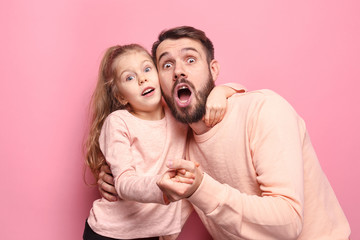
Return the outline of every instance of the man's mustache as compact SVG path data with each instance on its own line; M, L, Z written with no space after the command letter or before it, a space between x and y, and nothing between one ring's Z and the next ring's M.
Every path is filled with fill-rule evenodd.
M177 86L178 85L184 83L188 85L191 89L195 91L195 87L192 83L192 82L189 81L185 78L180 78L176 80L173 86L172 90L172 94L174 97L175 90Z

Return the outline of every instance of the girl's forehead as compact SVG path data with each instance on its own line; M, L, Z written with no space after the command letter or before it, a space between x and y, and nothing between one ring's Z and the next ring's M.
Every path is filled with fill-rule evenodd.
M152 62L154 62L153 61L150 55L144 50L129 50L118 57L119 60L126 60L124 61L131 59L135 60L138 59L140 61L142 61L146 59Z
M126 70L134 70L142 67L144 63L148 63L149 62L152 64L154 64L152 59L146 51L135 50L131 50L124 53L122 54L115 59L114 64L114 68L116 68L116 71L119 71L119 73Z

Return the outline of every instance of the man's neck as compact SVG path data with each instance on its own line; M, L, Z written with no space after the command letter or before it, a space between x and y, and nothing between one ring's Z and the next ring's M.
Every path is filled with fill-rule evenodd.
M205 122L202 120L199 121L194 123L189 124L190 127L196 135L200 135L205 133L211 129L211 127L206 126Z

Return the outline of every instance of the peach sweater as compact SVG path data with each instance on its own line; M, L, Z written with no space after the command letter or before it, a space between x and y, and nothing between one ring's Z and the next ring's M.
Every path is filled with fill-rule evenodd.
M194 206L206 227L214 239L224 240L237 239L258 239L263 240L270 239L333 240L348 239L350 234L349 224L325 175L322 170L312 145L304 122L284 99L270 90L260 90L235 95L229 99L228 109L224 118L221 122L204 134L194 136L189 143L188 158L199 162L205 173L201 185L189 200Z
M182 225L190 213L189 203L182 201L164 205L163 194L156 184L156 180L167 170L165 163L167 159L184 157L185 151L185 144L188 127L176 121L172 116L169 110L165 107L165 117L158 121L148 121L137 118L124 109L111 113L105 121L99 141L102 150L114 176L116 189L122 201L110 202L103 198L95 201L89 215L88 222L91 228L97 233L104 236L123 239L170 235L181 231Z

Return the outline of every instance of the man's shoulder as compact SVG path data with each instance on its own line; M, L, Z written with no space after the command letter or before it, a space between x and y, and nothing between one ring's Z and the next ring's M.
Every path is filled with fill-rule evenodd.
M229 101L236 103L234 104L243 103L247 103L257 101L263 101L267 99L276 98L282 98L280 95L273 91L268 89L259 89L261 90L248 91L243 93L239 93L232 95L229 99Z
M267 89L262 89L260 90L250 91L234 97L233 99L229 99L229 108L235 112L240 112L244 113L244 110L248 114L252 115L253 114L260 114L261 112L264 114L276 114L280 115L289 114L297 114L295 110L288 101L274 91Z

